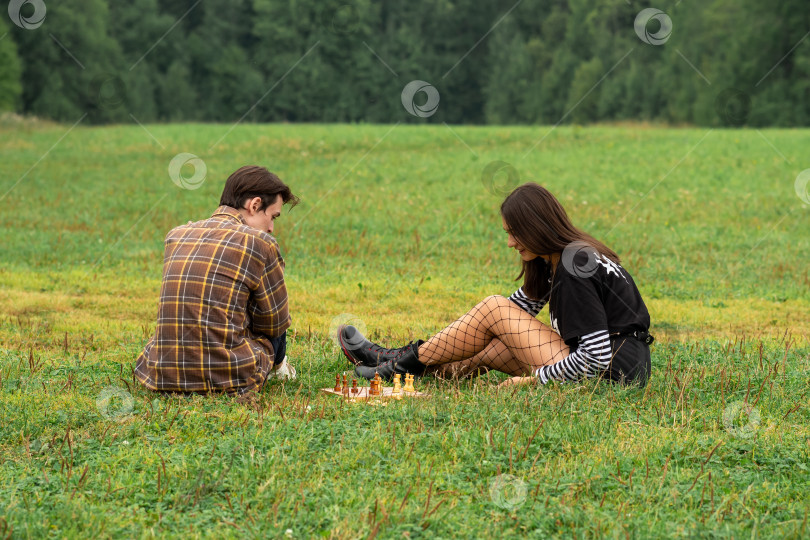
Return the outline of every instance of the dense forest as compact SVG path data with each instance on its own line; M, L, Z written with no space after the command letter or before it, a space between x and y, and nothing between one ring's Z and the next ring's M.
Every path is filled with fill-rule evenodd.
M479 124L580 123L629 120L706 125L795 126L810 124L810 27L810 7L806 0L786 0L775 3L752 0L667 1L653 6L627 0L65 0L9 0L8 16L0 19L0 109L73 123L85 114L91 123L201 121L304 122L437 122ZM414 79L433 85L439 106L425 114L407 114L403 109L403 89ZM639 17L641 11L652 6L661 16ZM431 97L417 91L415 104Z

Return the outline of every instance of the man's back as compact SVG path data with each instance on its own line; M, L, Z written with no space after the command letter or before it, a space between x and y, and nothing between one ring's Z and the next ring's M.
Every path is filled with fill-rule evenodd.
M172 229L166 236L162 284L156 332L136 362L135 376L149 389L166 391L253 390L263 384L274 362L274 351L268 339L282 335L290 325L286 289L283 275L284 263L275 240L269 233L249 227L236 208L221 205L211 218Z

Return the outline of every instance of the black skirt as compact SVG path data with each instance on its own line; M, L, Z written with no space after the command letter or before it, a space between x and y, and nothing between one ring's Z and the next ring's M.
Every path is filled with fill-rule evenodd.
M631 384L645 387L651 374L651 357L649 344L632 336L624 335L611 335L610 339L612 356L610 366L604 376L611 381L622 384Z

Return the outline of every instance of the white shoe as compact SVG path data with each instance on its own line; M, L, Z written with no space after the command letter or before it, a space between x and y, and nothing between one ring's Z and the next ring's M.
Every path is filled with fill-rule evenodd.
M271 379L276 378L283 380L295 380L297 377L297 373L295 368L288 361L288 356L285 355L284 360L280 367L272 371L268 374L267 379Z

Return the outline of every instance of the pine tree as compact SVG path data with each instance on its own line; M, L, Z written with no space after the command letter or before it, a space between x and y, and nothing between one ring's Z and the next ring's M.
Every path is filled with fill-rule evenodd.
M13 111L17 109L22 91L21 76L21 68L16 45L13 38L8 32L8 27L5 20L0 20L0 36L4 36L0 41L0 112L7 111Z

